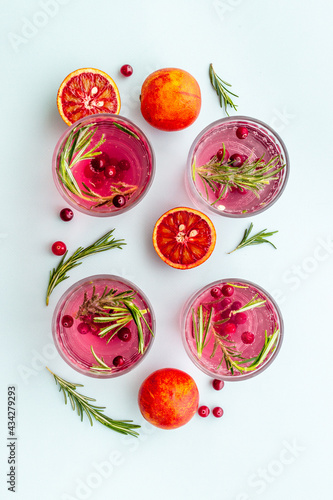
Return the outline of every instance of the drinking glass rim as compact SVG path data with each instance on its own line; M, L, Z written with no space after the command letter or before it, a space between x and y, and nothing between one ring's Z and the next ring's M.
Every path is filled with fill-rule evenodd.
M222 278L206 285L195 291L186 301L181 312L181 336L185 350L191 361L203 372L211 377L225 381L229 381L236 382L246 380L255 376L256 376L270 366L277 356L281 348L284 337L284 322L280 308L271 294L258 284L242 278ZM207 290L223 283L236 283L249 285L258 290L266 297L267 297L273 306L278 318L279 324L279 335L277 340L277 344L273 353L267 362L266 362L255 371L246 373L245 375L242 374L238 376L230 375L222 375L214 373L200 364L189 348L186 339L186 331L185 324L191 307L194 301L203 293Z
M268 124L256 118L243 115L233 115L216 120L212 122L199 132L192 143L188 154L186 167L187 177L191 190L195 192L194 196L201 200L207 209L214 213L224 217L235 218L244 218L258 215L269 208L280 198L286 187L289 178L290 166L289 153L283 140L279 134ZM242 214L235 214L221 211L207 203L198 191L193 180L192 174L193 160L193 154L201 139L214 128L229 122L239 122L245 121L239 124L246 125L246 121L259 125L266 129L277 141L281 147L284 157L286 166L284 172L283 182L279 191L273 199L265 206L255 211Z
M83 278L73 284L62 294L57 303L54 310L51 323L52 337L57 351L63 360L72 368L76 371L82 374L93 378L104 379L114 378L126 374L136 367L143 359L151 348L155 338L156 332L156 317L151 302L141 288L129 280L117 275L105 274L98 274ZM154 333L155 334L150 336L149 343L141 357L132 365L125 370L112 373L95 373L75 365L59 346L57 331L57 324L59 314L67 297L85 284L91 282L92 286L96 280L102 280L119 281L135 291L148 306L151 319L151 328Z
M150 189L155 176L156 166L156 158L154 149L149 139L143 130L131 120L122 115L110 113L98 113L83 117L72 124L62 133L55 146L52 157L52 171L54 183L58 191L62 197L73 208L84 214L97 217L110 217L120 215L135 207L146 195ZM150 167L149 178L144 189L140 194L137 199L128 206L125 205L123 209L112 212L102 212L92 211L78 204L67 194L59 180L57 173L57 160L60 149L65 140L76 126L83 124L92 122L96 120L101 121L106 118L107 122L109 118L115 121L122 121L126 124L132 127L140 134L140 138L150 155Z

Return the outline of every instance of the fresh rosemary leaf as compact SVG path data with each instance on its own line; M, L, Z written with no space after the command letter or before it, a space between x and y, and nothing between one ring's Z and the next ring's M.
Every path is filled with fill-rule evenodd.
M102 357L100 358L98 357L93 348L93 346L91 346L91 351L97 363L97 365L93 365L90 370L93 372L109 372L109 373L113 371L113 368L108 366L104 361Z
M250 237L250 234L253 228L253 223L251 223L248 229L245 230L244 235L241 241L235 249L227 253L230 254L239 249L252 245L257 245L263 243L267 243L269 244L276 249L276 247L273 243L266 239L267 238L278 232L278 231L267 232L266 233L267 229L265 229Z
M57 267L53 269L50 273L49 281L46 296L46 305L49 305L49 298L52 292L57 285L69 277L68 271L83 263L80 261L87 256L108 250L114 248L120 248L126 244L123 239L117 240L111 237L115 229L112 229L96 241L86 248L80 247L69 257L67 259L67 250L61 259Z
M224 107L225 112L229 117L228 109L228 105L236 111L237 111L237 106L233 102L230 96L239 97L230 91L227 87L231 87L231 85L220 78L215 72L212 64L210 64L209 69L209 75L211 83L216 92L219 97L221 107Z
M259 199L259 193L270 181L278 179L277 174L285 168L285 164L282 164L280 155L273 156L266 164L263 160L263 156L253 161L250 157L240 166L236 168L229 161L223 165L223 160L218 160L215 154L209 162L202 166L194 167L196 173L200 178L205 186L207 185L214 193L219 193L222 185L224 187L223 192L224 193L233 188L239 188L243 190L247 190L253 192ZM218 199L222 198L220 193ZM211 204L214 205L217 199ZM208 195L206 190L207 198L208 202Z
M128 134L132 136L138 140L140 140L140 139L137 134L136 134L131 130L128 128L124 126L119 124L119 123L114 122L114 125L119 129Z
M82 196L81 191L71 171L71 170L79 161L84 160L91 159L100 154L100 151L95 151L105 142L104 133L100 140L91 149L86 152L86 150L91 144L91 142L97 130L96 124L94 123L80 128L78 126L73 128L72 132L69 135L59 156L59 166L58 175L61 182L66 186L69 191L78 196Z
M87 415L91 425L93 425L93 418L107 427L122 434L130 435L136 437L139 435L136 431L141 426L132 423L132 420L114 420L104 414L105 407L101 407L91 404L97 400L80 394L76 391L77 387L83 387L83 385L68 382L55 374L47 367L46 368L53 376L57 385L59 385L59 391L63 391L65 402L66 405L69 398L73 410L77 410L82 422L84 413Z
M196 344L198 358L200 359L202 355L203 350L209 342L210 338L209 334L212 321L213 308L211 308L209 313L203 311L202 305L200 305L196 313L192 308L192 323Z

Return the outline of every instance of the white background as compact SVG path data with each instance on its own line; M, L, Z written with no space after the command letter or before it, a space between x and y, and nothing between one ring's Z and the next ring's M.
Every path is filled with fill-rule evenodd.
M330 274L333 270L332 186L333 174L329 148L332 141L332 3L328 0L195 0L143 1L15 0L2 3L1 28L1 209L0 230L1 272L0 301L1 306L0 497L24 500L129 499L260 500L307 500L332 498L333 476L331 470L332 424L332 295ZM208 261L198 268L184 272L170 268L159 259L151 244L152 227L159 216L171 207L191 204L184 188L184 171L188 150L195 137L208 123L225 116L207 76L211 61L220 76L231 83L238 97L238 112L265 121L278 131L289 149L292 170L287 188L276 204L260 215L242 221L212 215L218 234L216 249ZM135 209L117 217L100 219L77 213L71 223L63 223L57 214L65 205L54 186L51 174L51 157L57 140L66 127L56 108L56 92L64 77L75 69L89 66L104 70L116 80L122 99L121 114L133 120L149 136L157 157L155 180L148 195ZM285 339L279 356L267 371L249 381L228 383L220 393L212 389L208 378L188 360L180 338L179 313L188 296L205 284L224 277L244 278L258 283L276 297L285 319ZM151 300L158 320L155 344L144 362L129 374L114 380L97 380L77 374L56 354L50 335L52 313L60 295L77 280L96 273L115 273L136 283ZM201 404L224 407L223 419L194 417L189 424L175 431L161 431L145 423L137 407L137 393L142 380L156 369L171 366L187 371L198 384ZM196 122L185 131L170 133L155 130L142 119L139 107L140 88L145 78L156 69L170 66L183 68L195 76L202 90L202 110ZM96 423L92 428L67 407L45 365L67 380L84 384L83 393L96 398L113 419L129 418L143 425L139 439L126 438ZM44 305L49 270L59 261L49 250L53 241L64 240L70 252L89 244L114 226L116 237L125 238L127 247L87 258L52 294L49 307ZM17 386L17 477L15 494L7 491L7 385ZM264 244L226 255L238 242L252 220L255 232L265 228L280 231L273 237L278 250ZM133 66L134 74L125 80L118 69L127 62Z

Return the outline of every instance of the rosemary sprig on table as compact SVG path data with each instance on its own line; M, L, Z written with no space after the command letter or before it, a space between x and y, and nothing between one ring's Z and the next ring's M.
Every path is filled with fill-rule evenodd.
M215 193L219 193L218 198L211 204L213 205L219 200L232 188L238 188L252 191L259 199L259 193L265 186L269 184L271 180L278 180L277 174L285 168L285 164L278 166L281 162L281 156L277 155L273 157L265 164L262 157L253 161L249 157L240 167L233 167L232 163L228 162L223 164L224 159L218 160L215 154L208 163L199 167L196 166L196 160L194 160L193 172L197 174L201 179L205 187L207 199L208 201L208 187ZM221 185L223 188L221 192ZM224 143L223 148L225 149Z
M75 195L82 197L82 193L71 170L79 161L91 159L102 153L97 149L105 142L104 133L100 140L90 149L86 151L91 144L93 138L97 130L96 122L85 126L81 127L77 126L73 128L67 139L59 156L59 164L58 175L61 182Z
M69 400L74 412L76 410L82 421L85 412L90 422L91 426L93 425L93 418L100 423L113 430L122 434L131 435L135 437L139 435L134 429L140 428L140 425L132 424L132 420L114 420L104 414L105 407L100 407L91 403L96 401L96 400L81 394L76 391L77 387L83 387L83 385L71 383L54 374L48 367L47 369L53 376L57 385L59 385L59 392L62 390L66 405L68 400Z
M224 107L225 112L229 116L228 110L227 109L229 105L232 108L237 112L237 106L233 102L230 96L231 95L235 97L240 97L232 92L226 87L231 87L231 84L228 83L220 78L215 72L212 64L210 64L209 69L209 75L211 83L216 92L219 97L221 107Z
M274 247L276 250L276 246L273 243L266 239L267 238L278 232L279 231L265 232L268 229L265 229L261 231L250 237L249 236L253 228L253 223L251 223L248 229L245 230L244 235L241 241L235 249L230 252L227 253L230 254L239 249L252 245L257 245L263 243L267 243Z
M131 290L120 292L116 289L105 287L101 295L95 292L95 287L93 287L92 295L89 299L87 293L84 294L84 299L77 313L77 317L93 316L93 322L101 324L108 323L108 325L97 334L102 338L110 334L107 343L117 334L120 329L133 320L137 328L139 345L138 350L139 354L144 354L145 346L143 328L142 322L146 325L152 335L153 333L144 315L148 313L147 309L142 310L133 302L137 293Z
M70 257L66 258L68 251L62 257L57 267L53 269L50 273L49 281L46 296L46 305L49 305L49 298L52 292L57 285L69 277L67 273L70 270L81 264L81 260L87 256L108 250L114 248L120 248L126 244L123 239L117 240L111 237L115 229L112 229L96 241L87 247L79 247Z

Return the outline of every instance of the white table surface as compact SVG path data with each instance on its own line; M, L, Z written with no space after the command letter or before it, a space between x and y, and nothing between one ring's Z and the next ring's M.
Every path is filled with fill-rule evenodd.
M332 294L330 276L333 270L332 185L333 175L328 146L332 141L332 2L312 0L180 0L158 1L17 0L2 5L1 25L1 202L0 235L1 269L1 388L0 451L1 463L0 498L24 500L129 499L290 500L331 499L333 479L331 468L332 428ZM211 61L219 75L230 82L238 95L238 114L255 117L273 126L283 138L290 153L291 173L286 191L272 208L252 218L236 220L211 215L218 233L216 249L208 261L198 268L184 272L170 268L159 259L151 244L152 227L159 216L171 207L191 204L184 188L184 171L188 150L196 135L209 123L225 115L207 77ZM66 205L53 184L50 161L57 140L66 127L56 108L56 92L64 77L75 69L92 66L105 71L116 80L122 99L122 114L135 122L149 136L157 157L156 174L150 193L134 210L113 218L94 218L76 212L73 221L64 224L57 214ZM181 306L190 294L207 283L223 277L245 278L257 283L276 296L285 320L285 339L278 357L266 372L245 382L227 383L221 393L211 389L210 380L190 362L182 345L178 323ZM157 318L157 338L147 358L133 372L113 380L98 380L78 374L63 361L53 347L50 325L55 303L71 284L91 274L114 273L134 281L151 299ZM200 392L200 404L224 407L223 419L194 417L188 425L173 431L162 431L144 422L137 404L137 393L142 380L155 369L169 366L184 370L194 377ZM202 110L194 125L182 131L171 133L155 130L140 116L139 97L142 82L153 70L165 67L181 67L195 76L202 90ZM92 428L66 406L45 365L66 379L84 384L83 393L95 397L113 419L130 418L142 425L140 439L121 436L96 423ZM52 294L49 307L43 305L49 270L59 261L49 250L53 241L64 240L70 251L90 243L114 226L116 236L126 239L127 247L88 258ZM16 493L8 492L5 475L9 472L7 440L7 387L14 385L17 392ZM279 230L274 239L277 250L265 244L226 255L237 244L251 221L255 229ZM133 65L134 75L126 79L118 73L124 63Z

